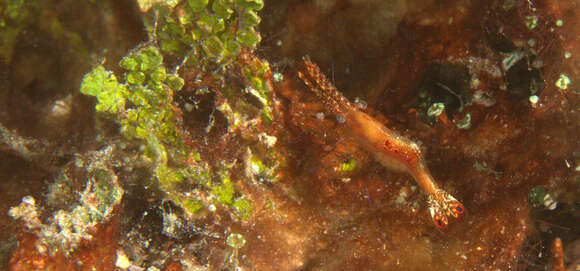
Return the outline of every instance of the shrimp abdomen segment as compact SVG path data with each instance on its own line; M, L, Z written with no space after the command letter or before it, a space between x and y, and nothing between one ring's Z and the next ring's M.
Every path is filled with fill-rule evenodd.
M414 169L421 163L421 152L418 146L413 142L400 135L369 116L365 113L357 110L347 113L346 124L350 131L361 145L368 151L374 154L377 159L384 166L396 171L405 172L413 174Z

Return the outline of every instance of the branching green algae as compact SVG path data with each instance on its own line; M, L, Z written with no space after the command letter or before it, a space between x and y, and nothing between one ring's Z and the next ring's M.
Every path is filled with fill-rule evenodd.
M180 120L175 112L180 110L173 104L173 94L183 88L184 80L175 73L170 73L165 66L163 52L174 58L182 59L186 69L193 67L223 82L228 72L228 67L232 67L242 49L249 50L253 49L261 39L254 27L261 21L255 13L263 7L262 1L234 1L230 0L202 1L191 0L173 8L168 5L156 5L150 12L152 20L149 25L152 41L148 44L135 50L121 60L119 64L126 72L122 83L112 72L106 70L101 64L84 77L80 92L97 98L96 111L114 114L126 139L137 139L144 142L144 156L150 159L162 190L168 193L169 197L192 214L201 209L202 203L185 197L176 191L174 186L186 179L192 179L211 190L217 202L228 205L233 205L234 188L226 173L220 173L222 184L212 184L207 163L200 160L198 152L187 145L182 136L184 132L180 126ZM269 90L264 82L269 66L256 59L241 68L250 85L244 90L258 97L265 107L264 114L269 121ZM233 129L238 121L234 118L242 113L229 109L228 119ZM237 204L243 217L247 216L248 204ZM229 104L225 100L217 110L226 110ZM204 72L209 67L218 68L215 72Z
M103 66L99 66L84 77L81 89L82 94L95 96L98 102L96 106L97 111L114 114L121 127L121 133L128 139L137 139L144 142L144 154L151 162L157 177L163 190L170 191L172 185L181 181L186 176L192 176L186 167L178 168L172 168L168 166L169 158L183 165L189 153L185 146L176 129L176 120L172 110L172 101L173 91L179 91L183 86L183 80L176 75L167 75L162 56L157 48L151 46L139 49L121 60L120 66L127 70L125 77L127 81L121 85L113 73L105 70Z

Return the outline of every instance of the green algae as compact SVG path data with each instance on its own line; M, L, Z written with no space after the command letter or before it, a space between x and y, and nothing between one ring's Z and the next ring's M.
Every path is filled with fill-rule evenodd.
M127 91L125 86L121 85L113 73L105 70L104 66L98 66L92 71L84 77L80 90L83 94L96 97L98 102L95 110L103 112L105 111L113 113L118 113L125 105L125 99L119 98L126 96Z
M229 177L230 176L225 175L228 173L223 173L221 174L222 184L220 185L216 185L212 187L212 193L215 197L215 201L219 203L228 204L226 205L231 205L233 202L234 193L235 193L233 185Z
M198 200L189 199L185 199L187 200L183 201L182 205L186 211L192 214L198 213L200 211L204 208L204 206L202 202Z
M191 170L185 163L188 155L196 152L187 147L179 134L177 120L172 111L173 91L179 91L183 86L185 81L176 74L169 74L164 66L163 57L157 47L149 46L132 52L121 60L119 65L126 70L125 81L121 83L113 73L105 70L102 65L95 68L83 78L81 93L97 97L96 111L112 113L120 125L120 131L128 139L143 142L143 154L152 163L154 176L159 180L159 185L177 204L181 203L184 208L191 213L197 213L202 205L189 200L182 201L180 195L176 193L175 187L185 179L202 180L199 173L208 170L202 166ZM168 166L169 161L179 166Z
M224 86L225 99L215 108L223 112L229 124L230 132L248 134L243 137L249 139L257 135L245 130L244 122L248 121L247 110L253 106L237 101L240 92L255 96L262 105L260 118L267 124L272 122L272 91L267 82L270 75L270 67L268 63L252 56L241 58L241 52L251 52L261 40L260 34L255 29L261 20L257 13L263 6L263 1L203 0L189 0L184 7L163 3L153 4L144 20L152 41L137 47L120 60L119 65L125 72L119 76L99 65L82 78L81 93L97 98L96 111L110 113L120 126L120 130L126 139L143 145L142 154L149 161L160 188L173 201L189 213L194 214L211 204L207 199L188 196L190 191L180 190L180 184L185 182L198 184L196 195L205 190L214 202L222 204L242 220L248 219L252 213L251 201L238 194L230 177L231 166L214 165L209 161L204 161L199 152L188 145L183 137L184 131L174 105L174 95L186 85L186 81L178 74L179 70L198 70L203 74L208 74ZM241 71L246 87L228 86L227 79L232 69ZM276 167L260 165L256 173L274 181ZM179 66L172 68L167 67L165 57L182 60ZM216 175L219 182L211 181ZM237 102L230 105L229 99ZM261 159L255 156L254 163Z
M350 172L356 169L356 168L358 164L356 159L351 159L353 158L349 159L345 162L340 164L337 168L337 171L340 172Z
M556 87L557 87L562 90L566 90L570 84L571 82L571 81L568 76L567 76L564 74L560 74L558 78L555 83Z
M154 12L158 15L145 22L151 33L160 46L160 50L180 56L188 56L191 60L190 64L201 63L205 66L212 63L229 64L233 63L243 47L254 49L261 40L260 33L255 29L262 19L256 13L263 8L263 1L203 0L188 0L186 4L177 17L172 16L173 7L160 5Z
M538 17L535 15L529 15L525 17L525 23L526 27L530 30L534 30L537 26L538 24Z
M239 218L243 220L247 220L252 214L252 207L251 202L249 199L241 198L243 199L238 199L233 202L232 206L234 207L236 214Z

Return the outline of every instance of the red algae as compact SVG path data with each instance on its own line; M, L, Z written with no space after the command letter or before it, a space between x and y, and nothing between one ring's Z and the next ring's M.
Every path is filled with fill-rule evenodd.
M60 252L54 255L50 255L45 252L43 253L38 251L38 237L29 233L20 233L20 243L16 251L13 252L10 262L10 270L14 271L35 270L112 270L115 268L116 252L119 247L117 240L118 218L103 227L99 228L94 234L94 242L84 244L74 253L75 257L74 262L66 255Z
M298 184L307 194L302 194L314 210L323 209L318 215L337 227L334 235L324 242L336 245L318 253L311 266L331 268L338 266L345 270L364 269L378 269L421 270L425 263L443 269L490 270L516 268L528 237L535 227L526 198L531 188L536 185L545 185L555 189L577 173L562 167L563 160L574 158L572 151L576 148L578 126L569 121L579 116L571 110L578 101L572 87L564 91L555 85L560 72L572 72L561 60L565 44L574 42L565 38L565 33L575 33L579 28L572 21L566 30L556 26L558 14L549 10L565 7L570 14L578 14L578 7L568 1L532 6L517 1L511 9L518 16L504 16L504 1L480 2L470 4L448 1L445 7L431 6L406 13L387 44L365 43L365 37L357 37L358 46L366 48L371 55L379 51L389 51L382 64L358 71L352 69L361 63L346 67L339 52L330 58L325 49L314 49L315 45L308 45L327 23L313 19L291 23L292 35L303 35L306 41L292 42L293 36L282 39L282 51L289 56L309 55L323 66L340 90L350 97L358 96L369 101L368 108L387 125L413 138L419 139L427 149L427 160L435 176L464 202L469 212L468 217L443 233L430 228L424 219L425 207L419 192L413 188L409 178L380 168L369 155L350 142L333 116L326 116L320 121L315 116L324 110L319 102L294 83L286 83L278 90L284 100L289 135L282 142L294 141L286 147L294 161L287 169L294 174L288 178L303 180L317 178L315 183ZM426 124L417 96L425 90L441 91L432 81L458 88L453 95L465 95L463 109L445 108L452 124L457 124L469 113L468 129L459 129L437 121ZM526 50L529 58L543 61L530 73L516 68L512 74L502 63L512 50ZM444 73L426 82L424 72L432 62L465 66L469 73L448 76ZM344 183L344 176L333 170L349 157L357 159L359 168ZM373 65L354 45L349 52L350 59L358 55L365 65ZM317 7L301 5L296 14L318 13ZM540 19L533 27L525 23L527 17L536 14ZM338 234L342 222L350 226L345 234L357 241ZM343 37L332 31L329 39L341 45ZM474 91L482 91L488 99L474 98ZM356 251L362 249L368 257L362 261ZM536 94L540 101L536 105L527 99ZM381 244L388 248L386 252L375 254ZM404 203L397 205L397 200L405 191ZM468 80L467 89L461 84L453 80ZM537 89L526 93L521 86ZM413 260L420 261L423 265L412 265ZM320 147L305 148L310 143ZM284 78L293 78L290 72ZM562 180L555 184L549 180Z

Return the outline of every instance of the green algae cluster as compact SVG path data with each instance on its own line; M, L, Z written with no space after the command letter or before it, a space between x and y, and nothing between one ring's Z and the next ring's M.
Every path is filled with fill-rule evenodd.
M188 51L187 55L193 63L198 62L206 63L211 62L222 64L230 63L239 55L243 48L255 48L262 38L256 28L261 20L257 13L264 5L262 0L189 0L174 8L167 6L159 6L155 11L155 16L150 20L148 25L158 41L160 49L171 54L182 55L184 51Z
M84 77L80 89L83 94L97 97L96 111L111 113L120 125L120 131L129 140L137 140L143 144L143 154L151 163L155 177L158 179L160 188L167 193L170 199L191 213L195 213L202 209L202 204L197 200L183 197L175 191L174 186L187 178L192 179L205 185L209 185L209 174L203 164L193 167L187 165L186 161L190 156L195 160L199 160L199 156L196 152L185 145L180 133L172 104L174 91L179 91L184 85L184 80L175 74L168 74L163 62L163 57L158 49L152 45L134 51L122 59L119 64L125 71L125 82L120 82L112 72L107 70L102 66L98 66ZM175 166L168 166L170 160Z
M185 82L178 71L196 70L222 82L224 95L233 99L222 103L215 109L224 112L230 126L230 131L240 131L242 127L235 127L244 121L244 110L247 106L235 100L236 94L243 93L255 96L263 106L261 118L267 123L271 122L271 91L266 83L270 68L268 63L255 58L241 58L242 52L251 52L262 38L255 28L261 22L257 13L263 6L262 0L190 0L181 2L155 3L145 16L144 23L149 31L151 40L128 53L119 63L124 72L120 76L100 65L84 76L80 90L83 94L96 97L96 112L108 113L119 124L121 133L131 142L141 142L143 157L149 161L160 188L173 201L190 214L196 214L213 203L225 205L240 219L245 220L251 216L251 201L236 191L229 172L231 166L223 165L212 169L210 161L203 161L198 151L189 146L184 138L185 131L181 124L180 109L174 104L174 95L184 87ZM231 75L230 69L240 70L247 87L241 89L237 86L228 86L227 77ZM201 191L185 191L179 187L185 181L193 184ZM180 63L172 68L167 67L167 62ZM198 198L191 194L204 194L209 196ZM261 163L259 158L253 158L254 163ZM262 165L262 172L268 170ZM254 135L248 132L248 138Z
M178 183L191 173L185 168L174 169L167 165L170 158L181 164L187 159L188 151L176 127L176 120L172 110L173 92L182 89L184 82L178 75L168 74L163 64L163 58L157 47L149 46L131 53L120 61L120 66L126 70L125 80L122 84L113 73L105 70L103 66L98 66L83 78L80 91L84 94L97 97L96 111L101 112L107 112L115 115L117 121L121 126L121 132L128 139L138 139L145 143L144 154L154 165L155 174L163 187L169 189L173 183Z

